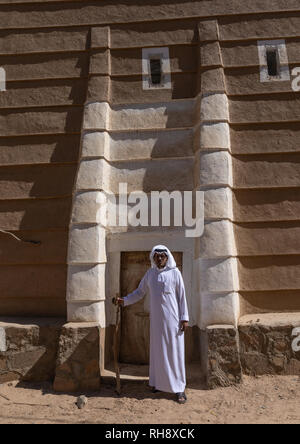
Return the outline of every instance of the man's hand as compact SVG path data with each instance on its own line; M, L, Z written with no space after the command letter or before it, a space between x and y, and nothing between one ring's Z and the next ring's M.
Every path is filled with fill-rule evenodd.
M117 305L122 306L124 305L124 300L123 298L115 297L117 298L113 298L113 304L117 306Z
M186 331L188 327L188 321L181 321L181 331L186 332Z

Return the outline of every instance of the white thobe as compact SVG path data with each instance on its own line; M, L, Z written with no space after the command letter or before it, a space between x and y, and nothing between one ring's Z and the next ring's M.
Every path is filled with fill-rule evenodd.
M181 331L181 321L189 321L188 311L185 293L185 288L181 272L176 268L164 268L162 271L155 267L150 269L143 278L137 290L130 294L124 298L124 307L135 303L142 299L148 292L150 297L150 356L149 385L154 387L158 390L165 392L175 393L184 392L186 384L185 361L184 332Z

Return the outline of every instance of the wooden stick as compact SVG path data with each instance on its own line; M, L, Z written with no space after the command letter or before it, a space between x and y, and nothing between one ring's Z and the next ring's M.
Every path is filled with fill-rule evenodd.
M120 372L119 364L118 360L119 354L119 335L120 327L121 309L120 305L117 305L116 319L116 323L114 337L114 364L116 376L116 391L119 396L121 393ZM114 303L116 304L116 299L120 296L116 294L116 298Z
M11 401L9 398L4 395L0 393L0 397L1 397L6 400L9 401Z

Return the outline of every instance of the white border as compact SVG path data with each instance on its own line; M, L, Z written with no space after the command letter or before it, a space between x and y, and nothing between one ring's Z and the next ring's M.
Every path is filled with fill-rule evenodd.
M258 41L258 50L260 65L260 79L262 83L266 82L279 81L290 81L290 73L288 57L286 45L285 40L265 40L263 41ZM271 76L268 74L267 57L267 49L274 49L278 52L280 67L279 65L280 72L278 76Z
M121 253L133 251L151 251L154 245L163 243L172 251L182 252L183 256L182 273L185 284L190 317L190 326L197 325L197 316L194 307L196 295L194 291L193 279L197 278L196 274L193 270L193 254L195 246L194 239L186 239L183 232L174 230L169 232L151 232L147 233L143 232L123 233L116 234L107 237L108 269L107 283L108 285L108 295L107 300L120 293ZM113 314L107 313L107 326L115 323Z
M157 48L143 48L142 53L142 61L143 83L143 90L166 89L172 89L171 78L171 70L169 52L169 47L159 47ZM151 81L150 62L150 58L160 58L162 67L162 82L158 85L153 85Z
M6 91L6 72L4 68L0 67L0 91Z

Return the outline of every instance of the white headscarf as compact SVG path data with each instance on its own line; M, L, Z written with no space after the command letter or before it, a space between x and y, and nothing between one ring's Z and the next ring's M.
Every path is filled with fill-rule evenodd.
M172 254L168 248L166 246L162 245L158 245L153 248L151 253L150 256L151 264L152 268L156 268L157 267L154 261L154 257L156 250L164 250L168 256L168 261L166 265L166 267L173 269L177 267L176 261L175 260Z

